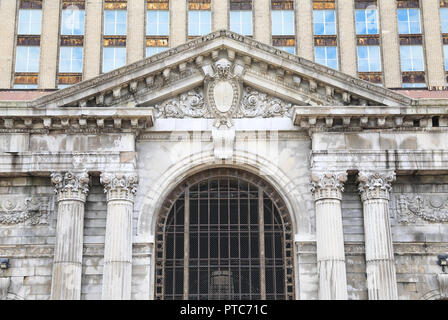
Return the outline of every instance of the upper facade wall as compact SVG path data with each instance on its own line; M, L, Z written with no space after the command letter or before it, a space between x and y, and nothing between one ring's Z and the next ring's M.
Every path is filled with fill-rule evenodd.
M220 29L226 29L249 36L264 43L275 46L305 58L336 68L345 73L392 88L409 87L446 87L444 60L445 33L448 23L445 19L446 1L431 0L417 1L375 0L371 1L343 0L326 1L312 0L273 1L269 0L245 1L223 0L177 0L155 1L148 0L122 1L96 1L34 0L30 1L3 1L0 5L0 19L4 22L0 33L0 89L17 88L32 88L48 89L61 88L142 59L147 56L179 45L198 36ZM402 30L403 18L415 27L408 30ZM199 17L207 23L200 25L195 23ZM363 24L371 26L364 31ZM69 21L80 21L74 25Z

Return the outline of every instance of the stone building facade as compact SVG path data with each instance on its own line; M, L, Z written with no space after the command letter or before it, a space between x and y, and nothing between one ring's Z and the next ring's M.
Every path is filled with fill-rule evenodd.
M448 100L443 91L413 91L407 95L360 79L344 69L351 62L341 63L342 72L312 62L306 54L293 55L273 47L257 21L254 39L223 29L186 41L181 32L169 36L173 48L144 59L138 54L124 67L99 75L99 67L85 66L84 81L56 92L7 90L0 93L0 291L1 299L311 299L447 299L448 278L442 266L448 253ZM55 86L55 68L46 67L39 73L40 89ZM261 0L254 8L255 20L267 14ZM1 70L3 87L10 89L11 83L3 80L13 71ZM214 28L226 27L226 19L214 17ZM84 65L100 60L88 58L94 49L86 49ZM186 7L171 5L172 15ZM393 68L384 68L384 79L389 78ZM13 3L1 1L2 12ZM298 1L298 5L310 5L312 1ZM98 2L86 1L87 8ZM41 48L51 56L52 50ZM50 57L39 63L50 63Z

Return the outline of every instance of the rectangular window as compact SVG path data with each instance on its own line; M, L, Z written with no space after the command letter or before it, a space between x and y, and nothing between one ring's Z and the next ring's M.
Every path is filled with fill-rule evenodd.
M366 9L359 9L355 11L356 31L356 35L366 35L377 34L379 33L378 22L378 13L377 9L368 8Z
M35 73L39 72L39 66L40 46L16 46L16 57L15 72L26 73Z
M103 72L105 73L121 67L125 65L126 63L126 47L107 47L103 48Z
M441 8L440 11L441 21L441 25L442 33L446 34L447 32L448 34L448 8Z
M272 10L272 36L279 35L295 35L294 16L294 10Z
M64 73L82 73L83 57L83 47L60 47L59 70L59 72Z
M127 10L104 10L104 36L119 35L126 35L127 14Z
M201 36L207 34L211 32L211 0L188 0L188 35L191 37Z
M335 10L313 10L314 31L314 35L336 35L336 19Z
M146 32L147 36L169 36L169 10L147 10L147 19Z
M404 46L400 46L401 68L402 72L413 71L424 71L423 47L419 45L414 45Z
M42 15L42 9L21 9L19 10L18 33L20 35L41 35Z
M381 67L380 48L379 46L357 46L358 64L358 72L381 72Z
M67 9L62 10L61 25L61 35L84 35L84 26L85 14L84 9L80 9L77 7L72 6Z
M241 11L243 10L237 10L239 11L230 11L230 30L237 33L248 36L252 36L253 34L253 24L252 11L250 10Z
M421 34L420 9L414 8L405 8L403 9L397 9L398 24L398 28L399 34Z
M315 49L315 62L337 70L338 68L338 60L337 47L333 46L316 46Z
M188 14L189 23L188 24L189 36L201 36L210 33L211 29L211 12L204 10L190 10Z

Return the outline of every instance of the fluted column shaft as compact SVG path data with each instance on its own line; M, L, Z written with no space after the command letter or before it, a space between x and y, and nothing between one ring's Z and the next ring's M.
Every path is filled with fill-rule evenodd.
M312 178L312 189L315 201L316 221L317 255L319 282L318 296L320 300L347 300L347 285L344 246L341 203L343 188L343 184L347 179L346 173L313 173Z
M391 187L390 183L395 179L395 172L379 173L361 172L358 178L364 213L364 230L365 234L367 283L369 300L393 300L398 299L392 240L389 215L389 194Z
M103 281L102 300L129 300L131 296L132 251L132 219L134 199L134 195L136 191L137 177L135 174L106 174L101 174L101 182L104 186L107 194L107 215L104 258Z
M65 174L53 173L51 177L57 194L58 210L56 233L56 241L52 277L51 299L56 300L79 300L81 296L81 285L82 263L83 241L84 213L84 206L88 190L89 177L87 173L75 174L69 172Z

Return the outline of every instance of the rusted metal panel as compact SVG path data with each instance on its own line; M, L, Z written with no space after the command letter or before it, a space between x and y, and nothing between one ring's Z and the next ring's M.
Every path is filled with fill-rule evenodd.
M382 73L376 72L359 72L358 76L359 76L360 79L374 83L382 83L383 78Z
M411 34L407 35L399 35L399 39L400 45L422 45L423 43L423 39L421 34Z
M188 0L188 9L191 10L211 10L211 0Z
M403 72L402 75L402 81L405 83L425 83L426 81L425 76L425 72L423 71L419 72Z
M169 0L148 0L147 3L147 9L150 10L169 10Z
M294 1L278 0L271 0L271 6L272 10L294 10Z
M152 37L146 37L146 46L149 47L168 47L169 45L169 41L168 37L159 36L161 37L150 36Z
M40 35L18 35L17 38L17 46L40 46Z
M75 8L73 7L80 9L80 10L84 10L85 8L85 0L71 0L73 1L67 0L63 0L62 5L62 9Z
M315 36L314 38L314 42L315 46L337 46L337 36L336 36L330 35L332 36Z
M273 46L295 46L295 37L283 36L273 36L272 38Z
M377 1L375 0L355 0L355 9L362 9L373 8L377 6Z
M103 43L104 47L126 47L126 36L104 36Z
M418 8L420 7L419 2L418 0L397 0L397 8Z
M357 36L357 45L364 46L368 46L372 45L373 46L380 45L380 42L379 35L364 35L360 36Z
M126 10L127 8L127 1L109 0L105 0L104 7L105 10Z
M38 82L38 73L15 73L14 78L14 84L37 84Z
M335 0L314 0L313 3L313 9L318 10L322 10L335 9Z
M68 35L61 35L60 38L60 46L71 46L82 47L84 43L84 36Z
M82 81L82 73L59 73L58 76L58 84L63 84L70 85L78 83Z
M230 10L252 10L252 0L230 0Z
M20 3L19 8L22 9L42 9L42 0L21 0ZM11 0L13 1L15 0Z

